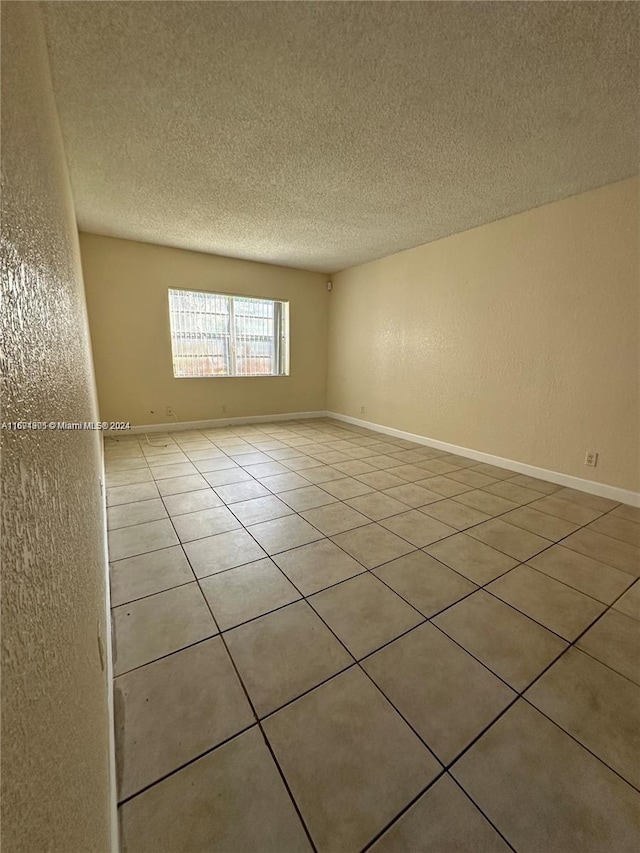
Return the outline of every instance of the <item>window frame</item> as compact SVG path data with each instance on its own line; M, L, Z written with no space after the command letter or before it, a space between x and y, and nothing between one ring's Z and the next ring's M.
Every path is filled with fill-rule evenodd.
M200 380L219 379L262 379L285 378L290 376L290 300L272 297L180 287L167 288L168 326L171 352L171 375L176 380L189 379ZM174 348L174 332L172 323L171 292L195 294L202 294L229 300L229 327L228 342L229 354L228 359L229 373L204 376L183 376L175 374L175 364L176 354ZM253 374L232 373L230 369L237 369L237 352L235 318L235 307L234 303L236 299L254 300L273 303L274 307L273 361L281 372L275 373Z

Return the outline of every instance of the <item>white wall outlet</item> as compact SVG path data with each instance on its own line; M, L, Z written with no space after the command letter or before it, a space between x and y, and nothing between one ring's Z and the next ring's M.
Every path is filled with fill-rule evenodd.
M593 451L587 451L585 455L585 463L584 461L585 466L594 467L594 469L597 465L598 459L598 453Z
M174 417L175 415L174 410L172 406L166 406L165 413L167 417Z
M360 414L365 414L365 407L366 406L362 405L360 407Z

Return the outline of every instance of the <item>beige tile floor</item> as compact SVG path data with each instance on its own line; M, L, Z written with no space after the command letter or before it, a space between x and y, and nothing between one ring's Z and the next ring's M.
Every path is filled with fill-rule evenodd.
M316 419L173 433L105 441L114 638L117 762L123 851L239 853L467 851L521 851L525 853L620 853L638 849L640 821L640 510L464 458L326 419Z

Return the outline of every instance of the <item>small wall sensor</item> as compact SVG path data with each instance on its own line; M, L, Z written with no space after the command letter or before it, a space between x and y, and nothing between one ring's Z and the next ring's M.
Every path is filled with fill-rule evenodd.
M327 281L326 286L327 291L331 291L333 287L333 284L331 280Z

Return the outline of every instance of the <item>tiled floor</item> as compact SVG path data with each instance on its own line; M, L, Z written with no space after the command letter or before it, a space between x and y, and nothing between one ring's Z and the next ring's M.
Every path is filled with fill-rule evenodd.
M638 849L640 823L640 509L322 418L151 436L106 440L107 490L115 647L117 754L123 851L253 853L329 852L516 851L536 853L620 853Z

